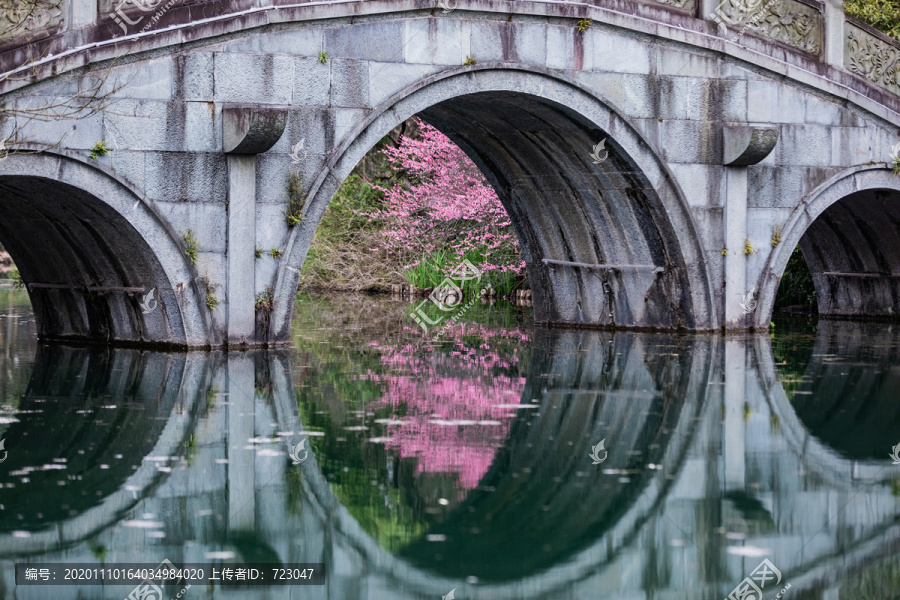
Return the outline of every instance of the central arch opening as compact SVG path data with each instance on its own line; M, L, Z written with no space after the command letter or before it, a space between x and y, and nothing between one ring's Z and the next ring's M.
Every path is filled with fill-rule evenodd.
M712 313L707 271L690 214L676 185L648 143L631 126L594 97L564 82L530 74L536 81L517 88L537 88L534 93L501 89L509 84L502 69L478 72L478 77L452 78L415 91L364 124L330 171L343 182L364 156L398 125L413 115L438 130L465 152L493 187L515 230L533 299L535 323L554 326L647 328L652 329L711 329ZM317 225L340 183L326 180L313 187L306 221L297 227L297 263L303 263Z

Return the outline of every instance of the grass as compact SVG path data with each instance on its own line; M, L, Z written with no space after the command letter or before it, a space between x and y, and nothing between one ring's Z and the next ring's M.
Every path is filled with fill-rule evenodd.
M255 250L255 257L256 259L260 259L261 258L263 253L263 249L256 247Z
M477 65L477 60L473 57L469 55L468 54L463 64L465 66Z
M317 58L318 62L323 64L327 63L328 59L327 52L325 51L320 51Z
M591 19L583 18L578 21L577 27L579 32L583 33L592 27L592 23Z
M750 241L748 236L745 241L744 250L744 254L748 257L752 254L756 252Z
M276 248L272 248L269 252L269 254L272 258L277 259L281 257L283 253L282 251Z
M432 288L440 286L463 261L467 260L477 267L484 263L485 252L472 251L459 258L447 252L436 252L412 269L407 269L403 273L408 284L420 288ZM486 287L489 282L496 290L498 295L505 296L524 283L524 277L507 272L497 272L493 271L482 275L480 280L472 279L463 282L460 286L466 298L470 298L479 295L481 289ZM461 283L455 280L456 285Z
M13 269L10 273L10 279L12 280L14 289L20 290L25 288L26 285L20 273L17 269Z
M185 246L185 254L193 264L196 264L198 247L198 242L192 229L188 229L182 236Z

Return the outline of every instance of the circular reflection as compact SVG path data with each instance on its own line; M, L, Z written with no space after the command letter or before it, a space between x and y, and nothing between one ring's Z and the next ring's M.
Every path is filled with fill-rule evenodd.
M801 350L809 354L808 364L780 365L779 374L794 411L811 434L845 458L856 460L888 460L891 448L900 442L900 404L896 401L900 394L900 327L893 324L819 320L816 337L799 335L787 338L788 350L797 355ZM776 347L776 362L782 362L779 351Z
M72 518L104 502L107 497L119 490L152 451L168 421L177 397L166 385L179 379L185 362L175 356L124 349L78 348L42 344L38 348L27 389L20 394L9 393L3 401L10 407L9 424L3 434L8 457L0 466L0 481L3 485L3 517L0 521L0 533L42 530Z

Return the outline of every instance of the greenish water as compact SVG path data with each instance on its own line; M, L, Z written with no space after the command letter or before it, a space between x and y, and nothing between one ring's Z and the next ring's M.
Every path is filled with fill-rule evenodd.
M778 318L772 335L688 335L549 330L533 327L529 308L474 303L438 336L425 338L410 314L416 306L385 297L300 295L294 312L292 349L275 351L168 353L38 344L26 294L0 290L0 435L7 453L0 467L0 598L128 598L135 585L16 585L15 563L203 563L221 568L237 562L324 563L325 585L233 588L216 583L191 586L182 598L438 599L449 592L462 599L725 598L766 558L780 573L761 590L767 600L787 587L784 598L896 598L900 590L899 468L889 456L900 440L900 341L895 325ZM175 598L185 586L169 585L162 597Z

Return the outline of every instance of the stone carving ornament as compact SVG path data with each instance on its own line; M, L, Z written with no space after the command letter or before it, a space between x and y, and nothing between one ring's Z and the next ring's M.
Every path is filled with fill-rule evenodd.
M45 29L59 24L63 20L64 0L15 0L11 2L0 2L0 39L10 38L27 32Z
M795 48L818 55L822 48L821 35L823 19L819 11L814 8L796 0L723 0L709 18L721 23L730 31L739 35L748 30Z
M845 63L849 71L865 78L870 81L886 87L895 87L897 83L897 77L898 61L900 61L900 51L892 45L853 27L848 24L847 31L846 59Z

